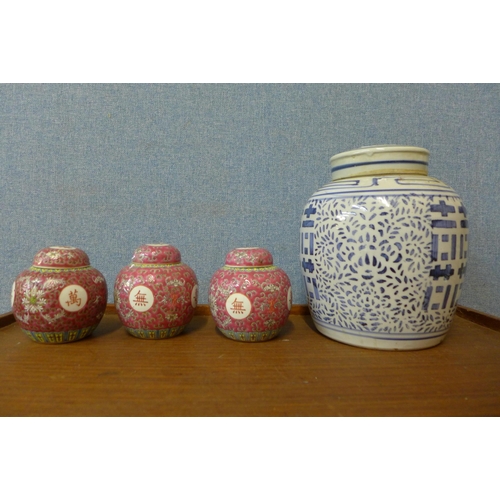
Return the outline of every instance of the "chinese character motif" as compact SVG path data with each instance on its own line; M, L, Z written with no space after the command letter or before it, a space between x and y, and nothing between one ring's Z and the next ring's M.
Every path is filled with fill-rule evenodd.
M79 308L81 305L81 303L82 299L78 297L78 291L75 289L74 291L70 291L69 294L69 301L66 301L66 303L68 306L68 307L74 304L76 304Z
M146 299L146 295L145 293L141 293L141 290L138 290L137 294L135 294L135 297L134 302L136 306L143 307L147 307L145 306L149 303L148 302Z

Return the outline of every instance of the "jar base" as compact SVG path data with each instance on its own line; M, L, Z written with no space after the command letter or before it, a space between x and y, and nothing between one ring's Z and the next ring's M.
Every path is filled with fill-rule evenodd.
M239 332L218 328L221 333L228 338L240 342L246 342L251 343L262 342L270 340L276 337L282 329L265 331L263 332Z
M393 340L389 340L381 338L374 338L373 335L369 337L360 332L356 333L346 333L336 329L319 324L313 320L318 331L325 336L336 341L353 346L358 347L377 350L392 350L403 351L427 349L435 346L441 343L445 338L447 331L434 333L430 338L417 339L413 338L409 339L399 338Z
M58 332L39 332L22 329L23 332L32 340L38 343L49 344L60 344L69 343L81 340L91 335L98 325L98 323L89 327L73 330Z
M125 330L132 336L140 339L149 340L161 340L174 337L182 333L186 325L161 329L137 329L125 327Z

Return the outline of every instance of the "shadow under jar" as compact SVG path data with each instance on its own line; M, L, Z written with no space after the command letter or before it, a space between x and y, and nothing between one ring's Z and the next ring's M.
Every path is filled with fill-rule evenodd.
M335 340L356 346L377 349L408 350L432 347L442 342L450 326L460 295L465 274L468 248L468 220L462 200L454 190L438 179L428 176L428 150L410 146L384 145L363 148L338 154L331 158L332 182L317 191L308 201L302 215L300 232L301 266L311 316L318 331Z

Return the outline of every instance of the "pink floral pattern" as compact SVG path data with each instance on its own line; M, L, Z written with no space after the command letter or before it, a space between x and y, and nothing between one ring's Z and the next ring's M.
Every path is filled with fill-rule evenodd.
M119 273L116 279L114 289L114 299L118 315L127 332L136 337L146 339L162 339L172 337L181 333L192 318L197 305L198 289L198 284L196 276L192 268L181 262L180 251L171 245L144 245L138 248L134 254L131 265L124 267Z
M181 255L179 250L174 246L166 244L146 244L138 248L134 253L133 262L137 263L162 264L172 264L181 262Z
M12 310L15 318L23 331L34 341L44 343L65 343L79 340L91 334L103 317L107 302L107 286L103 275L97 270L90 266L87 254L81 250L71 247L49 247L38 252L34 259L33 266L19 274L13 285Z
M33 265L39 267L64 268L86 267L90 265L89 259L86 253L82 250L74 247L52 246L41 250L34 256Z
M210 282L209 299L211 312L217 326L224 335L234 340L249 342L269 340L277 336L287 321L292 302L291 282L285 272L273 264L272 256L267 250L258 248L244 249L240 248L232 251L226 256L226 264L214 274Z
M273 265L273 259L271 253L267 250L262 248L254 247L252 248L238 248L233 250L227 254L225 263L230 266L257 267Z

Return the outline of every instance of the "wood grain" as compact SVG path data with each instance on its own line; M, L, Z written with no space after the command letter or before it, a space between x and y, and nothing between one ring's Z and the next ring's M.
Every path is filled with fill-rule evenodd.
M290 315L298 315L296 314L305 315L309 315L309 310L307 305L295 304L291 306ZM195 310L195 316L206 316L211 315L210 308L209 304L198 304ZM107 304L106 311L107 314L116 314L116 306L113 304ZM13 322L15 318L11 317L11 322ZM0 315L0 322L2 317Z
M475 323L479 325L485 326L489 328L500 332L500 318L469 308L463 306L459 306L456 312L457 316L464 318Z
M153 341L137 339L125 333L112 307L90 339L63 345L38 345L22 333L14 323L0 329L0 416L496 416L500 416L500 333L457 316L444 343L428 350L405 352L374 351L345 345L326 338L316 331L309 315L293 314L282 334L272 341L256 344L239 343L225 338L218 332L210 315L198 313L182 335L171 339Z

